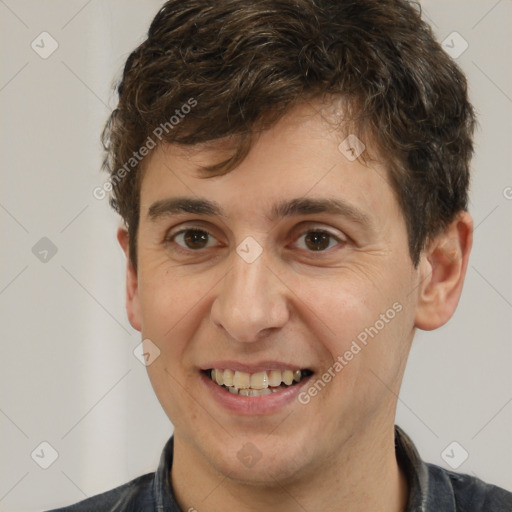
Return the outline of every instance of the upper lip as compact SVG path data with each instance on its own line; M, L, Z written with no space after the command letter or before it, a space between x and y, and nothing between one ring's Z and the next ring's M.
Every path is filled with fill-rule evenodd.
M229 369L235 371L240 371L248 373L254 373L271 370L281 370L279 371L290 370L294 371L297 370L311 369L308 366L298 365L294 363L290 363L278 361L261 361L257 363L245 363L237 361L227 360L222 360L220 361L214 361L200 366L200 370L219 369Z

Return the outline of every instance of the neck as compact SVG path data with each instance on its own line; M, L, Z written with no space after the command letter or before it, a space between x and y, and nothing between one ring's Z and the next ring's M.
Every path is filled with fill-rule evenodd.
M385 429L379 428L370 437L367 431L358 436L354 435L339 447L334 446L329 458L286 481L273 480L264 484L245 483L233 479L216 471L188 441L175 433L174 456L171 479L176 498L182 510L197 510L203 512L219 512L227 510L236 510L240 512L289 512L298 510L324 510L360 512L403 512L406 506L408 493L406 477L398 465L395 454L394 431L392 424Z

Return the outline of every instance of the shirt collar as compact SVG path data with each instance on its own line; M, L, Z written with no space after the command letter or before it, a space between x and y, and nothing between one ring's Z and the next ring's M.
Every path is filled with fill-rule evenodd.
M177 504L175 499L170 480L170 476L173 459L173 445L174 437L171 435L164 448L160 458L159 466L155 474L154 483L154 498L156 505L156 512L181 512L181 510Z
M446 474L439 472L430 471L429 466L421 458L413 442L401 428L395 425L395 450L398 463L404 472L408 482L409 497L407 503L406 512L434 512L441 510L444 512L456 512L455 499L454 500L453 488Z

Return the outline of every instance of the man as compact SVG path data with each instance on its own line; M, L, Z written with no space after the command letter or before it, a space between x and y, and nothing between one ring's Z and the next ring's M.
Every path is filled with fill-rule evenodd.
M157 13L146 40L128 58L119 88L119 103L105 128L106 166L113 186L112 204L126 222L117 237L127 257L127 310L131 325L142 333L152 385L175 430L164 449L158 470L111 491L62 510L143 511L383 511L512 511L512 494L467 475L460 475L423 462L409 437L394 423L397 398L415 329L432 330L444 325L455 311L462 289L472 242L472 218L466 210L474 117L461 71L435 41L416 8L403 0L179 0L171 0Z

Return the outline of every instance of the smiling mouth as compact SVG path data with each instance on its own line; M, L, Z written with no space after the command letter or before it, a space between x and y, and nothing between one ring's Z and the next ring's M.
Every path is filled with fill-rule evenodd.
M252 397L268 395L291 387L299 383L304 379L312 375L313 372L307 369L299 370L273 370L250 373L239 371L235 371L228 369L209 369L202 372L209 378L220 387L233 394L248 397Z

